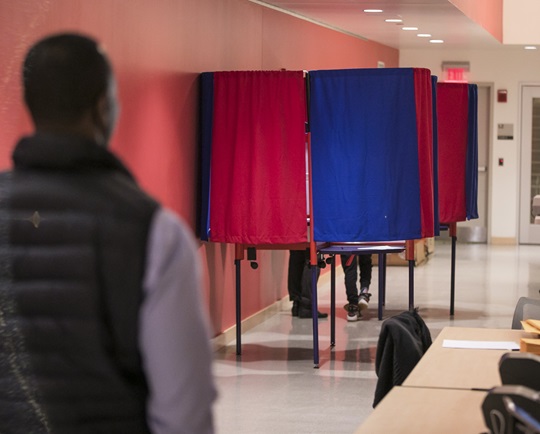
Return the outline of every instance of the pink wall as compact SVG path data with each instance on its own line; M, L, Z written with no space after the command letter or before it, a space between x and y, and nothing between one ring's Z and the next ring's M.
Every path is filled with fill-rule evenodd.
M17 137L32 130L21 102L20 65L28 46L43 35L56 31L75 30L92 34L101 41L110 54L118 77L122 109L120 122L111 146L131 168L143 187L182 216L194 229L196 220L198 75L202 71L261 69L322 69L375 67L377 60L384 61L387 67L397 67L400 61L397 50L344 35L243 0L128 0L102 1L63 0L0 0L0 26L2 33L0 40L0 169L10 166L10 154ZM230 245L199 243L205 269L208 304L216 334L234 325L234 249ZM259 270L252 270L244 261L242 274L243 296L243 318L251 315L286 295L287 253L282 251L259 252Z
M467 0L450 0L455 6L471 19L479 24L494 36L499 42L503 43L503 0L477 0L473 1Z

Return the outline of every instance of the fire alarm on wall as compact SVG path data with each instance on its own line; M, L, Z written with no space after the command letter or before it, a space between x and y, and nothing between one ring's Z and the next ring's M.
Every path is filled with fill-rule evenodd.
M507 90L505 89L501 89L497 90L497 102L502 103L506 103L507 101Z

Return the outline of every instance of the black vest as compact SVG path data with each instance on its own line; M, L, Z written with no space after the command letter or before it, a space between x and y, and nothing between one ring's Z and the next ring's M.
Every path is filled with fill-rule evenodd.
M142 288L149 224L158 204L142 191L122 164L105 148L79 138L42 135L21 139L13 154L15 169L0 176L0 359L0 433L13 433L148 433L144 411L147 391L138 348L138 315L143 295Z

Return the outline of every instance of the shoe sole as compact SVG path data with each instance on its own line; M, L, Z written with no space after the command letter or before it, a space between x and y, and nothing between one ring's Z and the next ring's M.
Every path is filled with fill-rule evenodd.
M358 315L356 315L353 317L352 317L348 315L347 316L347 321L350 322L355 322L359 320Z

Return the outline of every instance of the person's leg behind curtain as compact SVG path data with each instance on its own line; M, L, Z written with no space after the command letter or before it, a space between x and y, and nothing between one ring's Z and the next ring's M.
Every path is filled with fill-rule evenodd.
M305 250L291 250L290 252L288 268L288 286L289 300L293 301L292 312L292 316L298 316L298 312L300 305L302 294L302 280L306 259L306 255Z
M299 310L299 318L312 318L312 271L311 266L309 262L309 250L306 251L304 266L302 277L301 300ZM318 318L325 318L329 315L326 313L318 312ZM316 269L317 279L319 278L320 274L320 269L318 266Z
M372 271L372 257L369 253L364 255L358 255L358 263L360 270L360 282L359 307L360 311L367 309L370 299L371 295L369 292L369 287L371 283Z
M358 276L357 271L357 257L355 254L351 259L351 255L341 255L341 261L344 273L344 279L347 297L348 302L354 304L358 304L358 297L357 280ZM349 265L347 265L349 260L351 261Z

